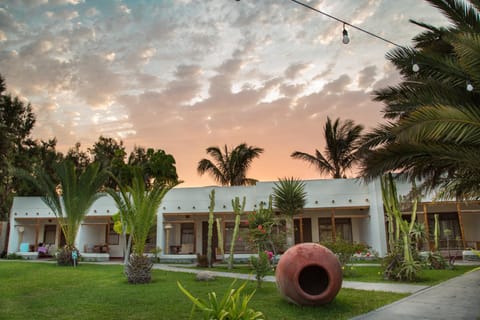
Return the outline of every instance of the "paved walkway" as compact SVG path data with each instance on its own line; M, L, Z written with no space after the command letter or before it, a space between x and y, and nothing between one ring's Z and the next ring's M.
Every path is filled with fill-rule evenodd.
M430 319L441 320L460 319L471 320L480 319L480 267L461 276L451 279L440 284L417 292L405 298L363 315L358 316L352 319L359 320L374 320L378 319L399 320L412 319L416 320L421 319Z
M347 288L363 290L383 291L403 293L414 293L428 288L429 286L394 283L374 283L351 281L343 281L342 286L343 288ZM153 268L156 269L176 272L199 273L199 269L161 264L155 264ZM255 280L255 274L245 274L226 272L203 270L210 272L216 276L221 277L234 278L248 280ZM275 282L275 276L266 276L263 281L270 282Z

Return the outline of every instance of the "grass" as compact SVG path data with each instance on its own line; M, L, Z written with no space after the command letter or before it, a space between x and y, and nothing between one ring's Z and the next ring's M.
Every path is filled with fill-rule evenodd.
M146 285L131 285L127 283L120 265L104 265L82 264L76 268L68 267L60 267L51 263L38 263L14 261L0 261L0 307L2 318L9 319L178 319L188 319L192 303L179 290L175 282L179 281L197 297L206 298L208 292L214 291L219 295L223 295L233 280L220 278L213 282L201 283L194 280L194 275L190 274L153 270L153 283ZM268 319L346 319L372 310L406 296L405 294L342 289L334 301L326 306L316 308L296 306L288 303L280 297L274 283L264 283L262 288L258 289L250 304L251 307L264 313ZM257 287L254 281L248 283L248 293Z
M479 266L455 266L455 269L451 270L442 270L422 269L418 274L418 279L411 284L428 285L434 285L444 281L463 274ZM373 282L398 283L390 280L384 280L382 276L383 270L381 266L355 266L352 271L351 269L343 279L352 281Z
M455 269L451 270L436 270L424 269L419 272L418 279L412 284L427 285L433 285L449 279L463 274L477 267L475 266L466 266L455 266ZM348 266L345 268L349 268L348 272L344 275L344 280L350 281L371 282L394 283L398 282L383 279L383 270L381 266L357 266ZM215 271L240 273L249 274L254 274L253 268L246 264L238 264L234 265L234 269L229 270L227 265L219 264L211 268L198 268L198 269ZM273 271L267 275L274 275Z

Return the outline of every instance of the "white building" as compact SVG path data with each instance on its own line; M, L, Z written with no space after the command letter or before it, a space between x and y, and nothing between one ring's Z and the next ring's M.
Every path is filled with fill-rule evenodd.
M379 181L366 184L356 179L305 180L307 196L307 202L302 214L295 218L295 242L316 242L337 237L367 244L382 257L387 253L386 222ZM255 186L223 187L175 188L166 195L158 212L156 234L149 242L150 248L161 247L161 257L172 259L195 259L195 254L206 254L208 207L210 203L209 196L211 190L215 188L215 216L221 218L221 229L223 233L225 252L228 253L234 219L232 199L246 197L246 212L254 211L262 202L267 203L275 182L258 182ZM65 242L56 218L40 197L15 197L11 211L8 253L20 253L26 257L36 258L39 247L51 254ZM442 201L434 202L429 194L418 206L418 221L425 224L427 232L433 233L434 214L439 213L441 247L446 247L446 235L444 230L450 229L449 246L459 248L471 247L480 249L480 201L459 202L451 201ZM115 203L108 195L96 201L88 213L78 233L75 244L84 257L119 258L123 256L123 239L113 229L112 215L118 212ZM247 254L251 253L244 238L240 237L235 247L235 254ZM411 188L407 184L398 184L399 194L406 195ZM407 219L411 212L407 211L403 213ZM218 245L214 236L214 248ZM248 228L243 223L240 228Z

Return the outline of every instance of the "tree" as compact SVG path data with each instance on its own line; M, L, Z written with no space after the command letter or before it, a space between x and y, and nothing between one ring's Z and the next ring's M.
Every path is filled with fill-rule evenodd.
M387 58L397 67L404 79L399 85L375 91L375 100L385 102L384 115L390 122L377 128L365 136L363 149L362 174L368 180L392 171L400 173L409 180L423 179L423 186L428 189L440 187L444 196L461 198L478 197L480 193L480 159L477 154L480 149L480 91L480 56L477 51L480 46L480 15L478 3L472 1L440 0L426 0L439 9L452 23L448 28L410 21L426 30L414 38L415 48L397 48L388 53ZM411 65L413 58L421 67L418 72L412 72Z
M35 183L38 189L42 191L43 196L42 199L55 215L65 237L66 244L58 258L58 264L72 264L71 252L75 249L75 240L80 226L90 208L96 200L104 195L98 192L103 185L107 177L107 173L101 170L98 163L89 164L84 171L78 170L71 160L65 160L54 166L55 174L59 181L54 181L51 176L42 168L38 168L34 176L23 170L19 171L21 177L26 178Z
M65 157L65 159L69 160L73 162L75 166L77 171L81 171L85 169L91 162L90 158L87 152L81 150L81 143L77 142L74 147L69 149Z
M32 111L31 104L22 102L18 97L14 97L6 93L6 86L4 78L0 74L0 220L8 218L13 196L18 189L20 182L10 173L10 169L13 165L29 170L31 163L26 153L28 146L32 141L29 137L35 122L35 117Z
M292 152L291 158L303 160L312 165L322 174L328 174L335 178L346 178L346 171L352 167L358 159L357 150L359 145L358 143L363 129L363 125L355 125L353 120L349 120L341 121L338 117L333 124L331 120L328 116L324 128L324 137L326 142L326 146L323 155L319 150L315 149L315 155L310 154L298 151Z
M274 207L280 211L285 216L286 224L286 237L287 247L290 247L294 245L294 240L293 217L302 211L306 203L307 194L305 191L305 183L299 179L291 178L280 179L278 182L274 184L273 193L273 199Z
M263 153L264 149L247 145L246 143L242 143L229 151L226 145L224 147L224 152L218 147L210 147L205 150L213 159L213 163L210 159L203 159L199 161L197 169L198 173L202 175L207 172L212 176L212 178L223 186L253 185L258 181L245 176L254 159L259 157L261 153Z
M125 161L126 153L125 148L123 145L123 141L118 142L112 138L100 136L97 142L94 143L93 147L88 149L89 152L93 158L93 162L99 162L101 169L107 170L111 172L113 176L117 177L121 176L125 168ZM113 178L109 178L106 182L106 187L117 188L117 183Z
M22 168L32 173L40 169L40 168L54 180L56 180L55 167L63 159L63 155L59 152L56 149L57 140L54 138L47 141L42 140L38 141L28 141L25 146L20 158L16 161L15 166ZM17 196L42 196L42 191L37 188L37 186L24 179L15 179L15 192Z
M142 170L137 167L133 169L133 177L129 185L119 184L119 192L111 188L107 190L108 194L113 198L119 210L124 229L130 231L130 238L127 245L127 253L132 245L133 249L133 253L127 258L126 273L129 283L147 283L151 281L151 273L152 263L149 257L144 255L145 245L151 226L155 223L155 219L159 208L164 197L168 191L178 184L177 182L157 180L152 184L150 190L146 187Z
M154 150L156 149L150 148L146 149L142 147L135 147L131 154L130 153L128 164L138 166L142 168L147 183L150 183L156 180L178 182L178 177L175 166L176 162L174 158L171 154L167 154L164 150L160 149Z

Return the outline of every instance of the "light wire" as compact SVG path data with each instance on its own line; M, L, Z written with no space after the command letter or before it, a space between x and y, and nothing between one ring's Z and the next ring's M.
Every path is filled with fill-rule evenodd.
M322 11L297 0L289 0L297 4L328 17L342 23L376 38L393 45L397 47L404 48L404 46L402 46L396 43L369 31L354 25L344 20L338 18Z

